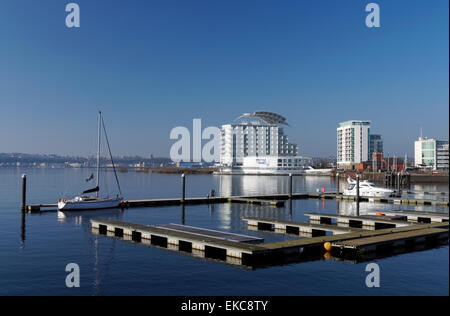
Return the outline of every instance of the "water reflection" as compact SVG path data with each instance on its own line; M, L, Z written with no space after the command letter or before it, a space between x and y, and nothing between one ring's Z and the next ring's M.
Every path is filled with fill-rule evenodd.
M65 224L73 223L76 226L83 226L83 222L84 220L87 224L91 218L106 217L113 219L121 220L123 218L123 214L124 210L122 209L108 209L104 210L80 211L67 211L65 212L57 211L57 219L58 223Z
M285 194L289 192L289 176L257 176L247 175L243 176L235 175L223 175L219 177L219 191L221 196L252 195L258 195ZM319 192L323 187L326 192L336 192L336 184L333 177L325 176L293 176L293 193Z
M364 202L359 202L359 215L367 215L371 212L378 212L398 210L410 210L428 212L448 212L448 207L429 206L421 205L390 204L388 203ZM337 202L337 209L339 215L352 216L357 216L358 209L357 208L357 203L353 201L341 200Z
M23 248L25 247L26 233L26 212L23 210L21 210L21 219L20 234L21 244L21 248Z

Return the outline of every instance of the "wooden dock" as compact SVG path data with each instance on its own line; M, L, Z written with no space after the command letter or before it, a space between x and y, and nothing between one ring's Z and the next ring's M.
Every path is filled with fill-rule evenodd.
M360 201L364 202L383 203L396 204L419 205L447 207L449 206L449 201L439 200L421 199L417 199L397 197L384 198L361 196ZM350 196L338 195L336 198L339 200L343 200L356 201L356 196Z
M405 232L406 233L411 233L418 230L433 228L441 228L448 231L448 223L433 223L431 224L418 224L396 228L392 228L377 230L368 230L360 232L354 232L343 234L339 234L328 236L324 236L308 238L301 238L301 239L261 244L260 246L272 251L276 252L293 253L311 250L323 249L323 244L327 242L334 243L343 241L354 240L368 237L383 236L388 236L395 233Z
M362 229L347 227L341 227L336 225L318 224L306 223L300 222L296 222L274 219L251 217L246 218L242 218L242 220L247 222L248 226L256 227L260 230L268 230L272 231L298 235L302 233L307 234L314 236L322 236L326 235L326 232L331 232L334 234L342 234L352 232L359 232L363 231Z
M305 213L304 215L309 217L311 222L315 222L323 224L332 224L334 219L339 225L346 225L350 227L374 229L393 228L408 226L414 224L406 221L406 216L397 216L393 217L381 216L373 216L369 215L363 216L353 216L339 215L323 213Z
M428 243L433 240L448 240L448 222L425 224L411 224L394 228L388 228L376 230L365 230L326 224L313 224L292 222L274 219L244 218L251 225L270 225L286 231L325 231L332 231L334 235L314 237L268 243L263 243L261 238L189 226L175 224L155 225L150 226L111 220L91 220L93 231L98 234L129 239L131 241L188 253L201 253L196 256L251 266L283 260L293 256L316 254L324 252L324 243L328 242L332 245L333 251L345 256L351 251L352 255L364 253L414 244ZM367 218L360 218L361 222Z
M239 198L228 198L228 202L231 203L240 203L256 205L265 205L277 207L284 207L286 201L282 200L269 200L259 199Z
M331 191L330 193L293 193L291 197L287 194L256 195L246 196L216 197L209 197L179 198L150 199L134 200L128 200L124 202L124 208L152 207L186 205L212 204L231 203L245 203L257 205L270 205L276 207L284 207L284 201L291 199L293 200L304 199L321 199L319 200L334 199L356 201L356 197L352 196L344 196ZM444 207L449 207L449 201L418 199L392 198L377 198L360 196L360 202L368 202L398 204L419 205L426 205ZM57 209L57 203L49 203L47 204L34 204L26 205L25 208L28 212L39 212L44 208Z
M337 241L332 243L332 248L337 248L342 251L349 250L362 254L379 251L387 250L387 248L407 247L416 244L423 244L431 240L444 239L448 239L450 230L441 228L425 228L416 230L403 232L398 232L385 235L374 236L363 238L349 240Z
M169 245L179 247L180 250L190 252L193 250L205 251L207 257L214 257L225 258L228 256L243 259L247 256L260 252L265 252L265 249L259 245L238 241L243 239L242 235L228 233L224 232L201 229L192 227L184 230L180 227L174 228L175 227L154 226L150 226L111 220L91 220L93 229L98 229L100 234L106 234L108 232L114 233L114 236L123 237L124 235L131 236L133 241L140 242L144 239L155 245L167 247ZM250 236L246 236L246 240L253 239Z
M205 237L212 237L220 239L234 241L234 242L255 243L261 243L265 240L262 238L239 234L220 231L208 229L195 227L186 225L174 224L164 224L160 225L156 225L155 227L162 228L183 233L183 232L197 235Z
M408 221L423 223L442 222L449 222L449 213L426 212L414 211L407 210L409 211L381 211L382 214L389 216L402 216L406 217ZM376 215L380 212L370 211L367 213L370 215Z

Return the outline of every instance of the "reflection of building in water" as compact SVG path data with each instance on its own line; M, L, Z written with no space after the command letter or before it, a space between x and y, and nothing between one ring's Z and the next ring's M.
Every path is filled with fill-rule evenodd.
M415 205L400 205L384 203L365 202L361 202L359 206L360 215L368 215L369 212L379 212L401 210L405 211L409 210L429 212L443 212L446 210L444 208L440 209L435 206ZM357 209L356 202L352 201L337 201L338 214L348 216L357 216Z
M287 194L289 191L289 178L286 176L263 176L241 175L220 175L219 182L220 196L253 195ZM336 184L334 178L330 177L316 176L310 176L306 177L302 176L293 176L293 193L300 193L315 192L325 187L326 192L332 192L336 191ZM344 181L340 185L345 186Z
M221 175L219 183L220 185L220 192L221 196L250 195L267 195L271 194L284 193L288 192L288 181L287 177L279 176L241 176Z
M282 208L278 208L267 206L259 206L246 204L232 203L226 203L224 204L217 204L216 209L220 222L219 229L231 229L240 230L244 225L246 228L246 223L242 221L242 217L253 217L270 218L288 220L290 219L289 207Z
M331 177L317 176L308 176L304 177L299 177L303 184L301 187L304 188L303 192L310 192L308 193L315 192L320 189L324 187L326 192L334 192L337 190L336 185L335 179ZM295 191L297 192L301 192L303 191L297 190Z

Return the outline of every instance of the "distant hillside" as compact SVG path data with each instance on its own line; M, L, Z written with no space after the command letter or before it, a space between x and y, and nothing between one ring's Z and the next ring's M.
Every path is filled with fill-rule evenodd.
M44 154L35 154L13 153L0 153L0 163L9 165L10 164L15 164L19 163L24 165L33 164L40 164L44 163L49 164L66 164L79 163L83 165L90 165L96 162L96 157L86 157L64 156L56 155L52 154L48 155ZM117 157L113 157L115 163L120 164L126 164L126 165L139 163L152 164L171 164L171 159L162 157L147 158L139 156L119 156ZM110 161L105 156L100 159L104 162Z

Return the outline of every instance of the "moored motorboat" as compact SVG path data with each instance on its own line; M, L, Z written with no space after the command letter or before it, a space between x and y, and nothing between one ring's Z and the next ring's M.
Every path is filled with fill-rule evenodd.
M378 197L389 197L393 196L395 192L393 190L379 187L373 183L365 180L359 182L359 196ZM349 184L348 189L344 190L343 194L349 196L357 196L357 181L349 177L348 176L347 180Z

